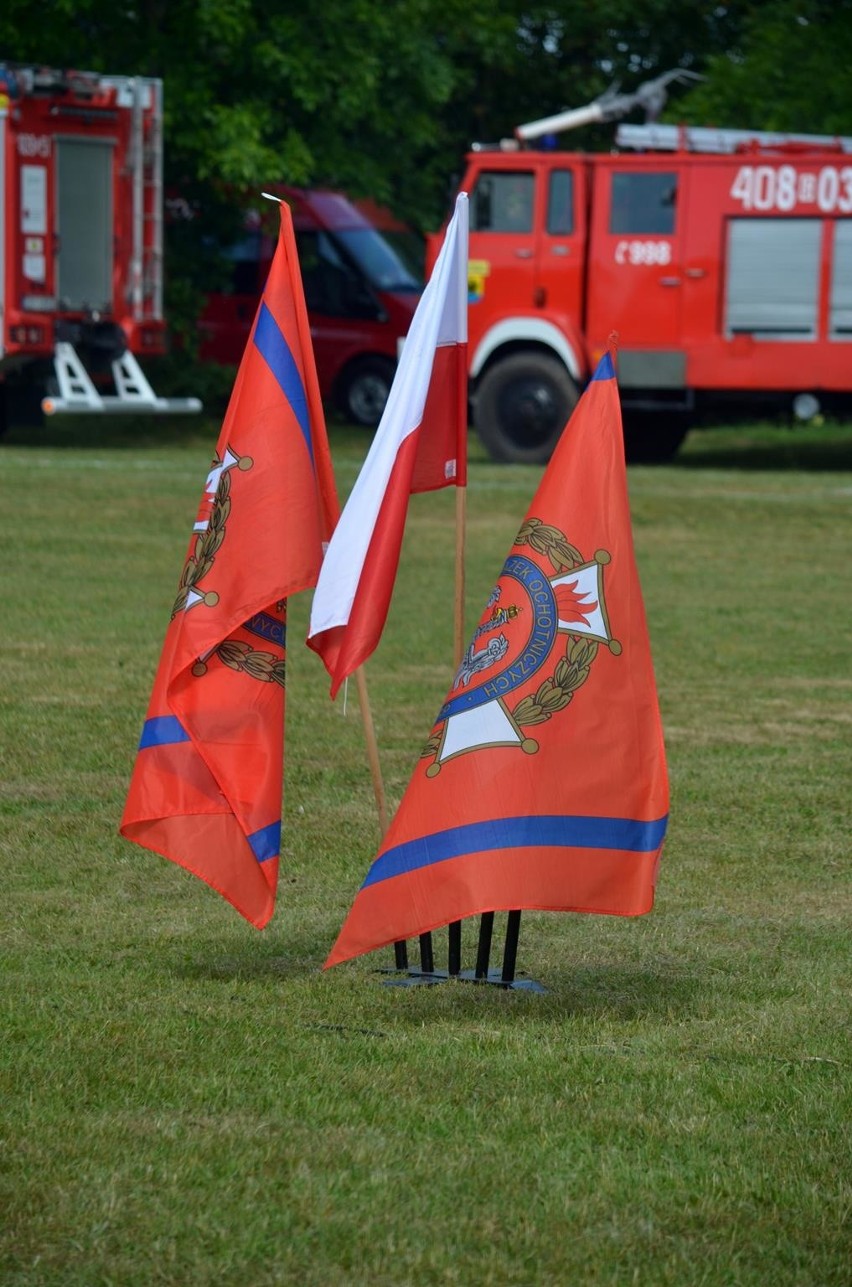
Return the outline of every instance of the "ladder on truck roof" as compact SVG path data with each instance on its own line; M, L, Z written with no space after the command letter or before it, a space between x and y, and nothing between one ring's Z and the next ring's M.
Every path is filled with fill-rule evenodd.
M620 124L616 131L616 145L626 149L668 151L684 150L699 153L717 154L734 153L755 145L765 148L793 147L804 148L808 147L839 150L845 153L852 153L852 137L801 134L646 123L642 124Z

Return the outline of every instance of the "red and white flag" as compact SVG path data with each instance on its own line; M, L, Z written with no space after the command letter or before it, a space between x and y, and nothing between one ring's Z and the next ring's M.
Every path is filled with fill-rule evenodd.
M332 698L341 684L376 648L387 616L400 555L410 494L466 483L467 386L467 305L468 195L459 194L437 262L413 318L382 419L366 459L338 523L323 562L314 596L307 643L320 655L330 675Z

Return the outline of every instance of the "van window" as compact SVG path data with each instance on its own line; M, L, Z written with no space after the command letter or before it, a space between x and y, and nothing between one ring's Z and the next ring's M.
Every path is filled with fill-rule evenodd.
M232 245L223 248L222 255L232 265L230 282L225 292L240 295L258 295L263 285L260 274L260 267L265 251L267 264L273 255L268 240L259 230L249 232ZM216 244L211 240L210 245Z
M534 174L530 172L485 172L480 173L474 188L470 209L470 227L472 231L515 232L528 232L532 231L533 211Z
M622 234L671 234L674 230L677 184L677 175L673 172L626 172L613 174L609 232Z
M336 229L334 236L336 243L363 274L370 285L379 290L401 293L420 293L423 288L422 267L419 273L400 248L405 248L410 255L409 245L414 245L416 254L416 234L410 233L395 234L399 237L399 244L394 243L394 233L380 232L370 227L350 229ZM425 255L425 244L421 250Z
M361 274L347 259L334 239L324 231L299 231L296 235L297 246L307 307L308 311L329 316L374 319L378 317L381 311L377 302Z
M573 172L569 170L553 170L550 175L549 180L546 231L552 235L569 235L574 231L573 210Z

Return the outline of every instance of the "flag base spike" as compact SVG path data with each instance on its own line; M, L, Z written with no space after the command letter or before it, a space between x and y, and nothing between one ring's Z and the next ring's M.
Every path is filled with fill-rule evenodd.
M382 980L383 986L404 987L441 984L451 980L466 983L495 986L507 990L516 990L545 995L549 992L541 983L531 979L514 977L508 980L504 978L502 970L489 970L487 975L480 975L474 970L465 970L453 975L443 970L437 970L427 974L416 967L411 966L406 974L401 974L392 967L383 968L376 972L396 976Z
M488 971L487 975L479 975L473 970L462 971L457 977L460 982L471 982L476 984L496 986L506 990L515 990L526 991L546 995L549 991L540 983L531 979L514 977L510 979L503 978L503 970L492 969Z
M426 972L412 965L406 974L401 974L393 968L380 969L379 973L396 975L397 977L389 978L382 980L383 986L404 987L441 984L447 981L450 975L445 971L436 971Z
M480 918L480 927L475 970L460 970L461 938L461 922L451 922L448 927L448 970L435 970L431 932L420 935L421 966L408 966L405 941L395 943L395 967L382 967L378 973L401 976L383 981L385 986L403 986L430 985L445 982L449 979L498 986L506 990L520 990L546 994L548 990L535 981L528 979L515 979L515 969L522 911L516 909L508 912L504 948L503 964L500 970L489 969L495 912L483 912Z

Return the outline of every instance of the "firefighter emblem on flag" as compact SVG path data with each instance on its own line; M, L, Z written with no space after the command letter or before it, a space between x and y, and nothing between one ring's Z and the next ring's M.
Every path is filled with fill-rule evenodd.
M205 588L200 584L214 569L216 558L225 542L232 505L231 471L235 469L243 473L252 469L255 460L250 456L237 454L229 443L221 456L215 455L206 480L193 530L194 536L181 577L177 596L171 612L172 619L201 606L214 610L221 604L219 590ZM201 680L209 671L211 659L215 657L226 667L255 681L285 686L286 628L286 602L282 600L271 606L268 611L256 613L242 624L239 634L231 634L199 656L191 668L192 676ZM271 647L260 651L246 638L246 634L262 638Z
M217 554L225 538L227 522L231 508L229 471L235 467L244 472L252 468L253 460L248 456L239 457L228 445L221 459L215 456L208 474L193 531L195 535L194 547L190 549L179 584L179 589L171 614L173 619L180 611L187 611L201 604L212 608L220 601L216 590L200 590L199 584L212 568Z
M605 646L614 657L621 654L621 644L612 636L606 607L604 578L611 556L606 550L598 549L588 561L560 530L532 516L524 522L457 673L449 697L439 713L435 728L420 757L433 759L425 773L434 777L448 759L488 747L516 747L528 755L538 752L539 742L525 731L547 721L566 708L587 679L600 647Z

